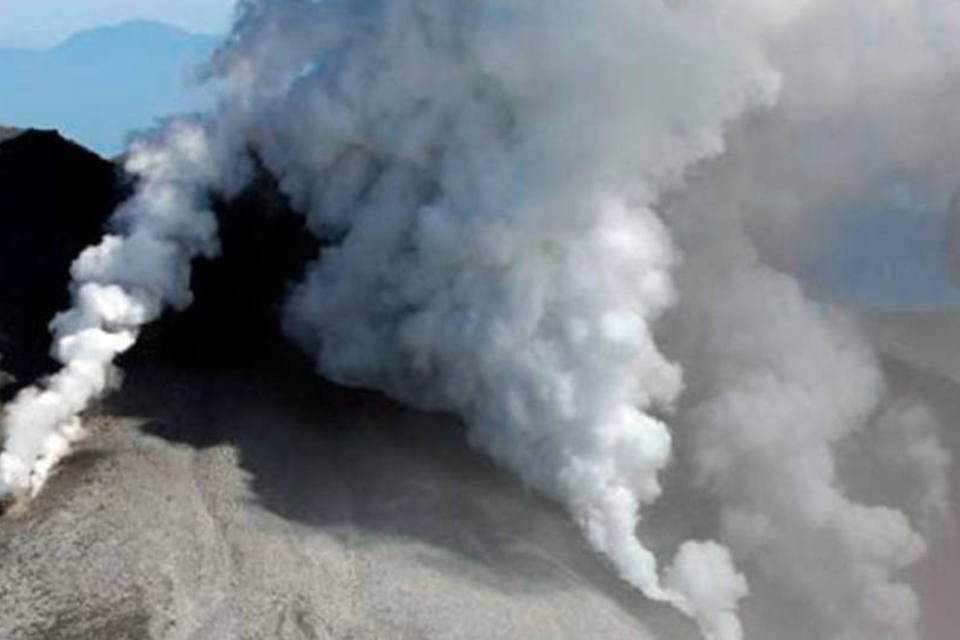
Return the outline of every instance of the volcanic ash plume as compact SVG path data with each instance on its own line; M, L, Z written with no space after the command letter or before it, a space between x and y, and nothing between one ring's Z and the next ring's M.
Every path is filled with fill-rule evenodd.
M461 0L249 0L210 69L227 87L220 109L205 120L177 122L133 148L129 169L141 178L137 193L116 215L116 233L82 255L73 269L74 308L54 320L55 352L65 368L39 388L26 391L8 409L2 470L5 491L33 492L80 429L75 415L116 379L110 364L165 307L188 305L190 259L216 253L216 223L205 202L212 191L228 197L249 177L248 146L325 246L286 301L284 329L315 358L320 374L345 384L377 389L416 406L455 412L466 421L472 443L567 508L591 545L640 591L693 617L708 640L736 640L744 635L736 612L749 587L739 568L815 609L813 628L824 637L909 639L915 630L916 597L895 575L926 547L902 511L855 501L837 473L837 446L854 435L868 433L875 451L926 492L925 513L945 508L944 458L928 414L883 406L884 383L874 354L851 320L809 299L795 279L764 262L770 252L752 234L759 220L772 247L795 249L806 214L881 187L891 174L927 171L943 142L917 138L910 154L885 146L877 112L864 120L813 55L824 25L842 24L855 37L887 27L899 42L895 57L868 56L869 70L907 59L939 69L916 36L942 3L878 3L866 12L856 1L778 3L759 0L682 1L634 0L488 2ZM660 475L674 454L691 470L690 484L711 501L715 542L673 532L674 559L663 571L639 535L641 509L661 497ZM875 158L840 189L828 158L857 135L890 164ZM943 74L904 72L860 88L881 106L919 82L928 97ZM840 68L859 81L857 56L836 50ZM827 113L851 126L819 131ZM908 471L923 460L937 463L924 474Z

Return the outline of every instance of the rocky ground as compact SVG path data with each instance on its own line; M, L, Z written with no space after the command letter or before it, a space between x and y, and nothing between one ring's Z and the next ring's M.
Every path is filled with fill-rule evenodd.
M316 380L293 357L213 368L134 363L122 391L87 418L93 434L35 502L0 520L0 637L8 640L321 638L328 639L651 638L691 640L697 635L687 622L626 588L583 544L580 536L558 507L534 495L467 446L461 427L449 417L406 410L376 395L335 388ZM896 316L870 319L891 355L886 364L895 393L918 393L929 400L944 422L949 446L960 452L960 387L946 372L932 369L923 352L930 335L960 345L960 318L952 320L958 331L944 336ZM959 619L955 601L960 589L960 544L953 538L940 541L914 577L925 607L924 640L953 640Z
M533 495L466 445L462 429L450 418L405 410L375 395L337 390L310 379L298 383L271 369L189 372L162 366L130 370L126 389L88 418L93 435L67 463L35 502L0 520L0 637L8 640L317 638L330 639L649 638L656 629L680 631L655 637L695 638L691 628L670 611L652 606L617 580L597 558L585 550L578 533L557 507Z

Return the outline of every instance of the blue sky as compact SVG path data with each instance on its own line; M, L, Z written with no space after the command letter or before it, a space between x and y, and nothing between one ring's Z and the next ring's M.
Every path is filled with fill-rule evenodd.
M948 203L930 200L920 184L899 183L873 202L864 202L836 211L819 244L803 270L807 282L822 293L840 300L878 308L960 308L960 293L951 276L946 244L950 214Z
M0 47L47 47L56 44L71 34L89 28L136 19L157 20L193 31L211 33L224 32L228 27L235 0L0 0Z

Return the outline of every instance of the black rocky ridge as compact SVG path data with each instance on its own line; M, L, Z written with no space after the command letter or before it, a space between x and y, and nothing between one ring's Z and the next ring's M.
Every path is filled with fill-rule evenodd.
M20 380L28 380L52 368L53 363L47 356L49 345L48 321L69 303L67 287L69 265L81 250L99 239L106 219L122 196L116 168L95 154L61 137L57 132L33 130L18 132L8 130L8 136L0 144L0 352L4 369Z
M56 364L49 356L49 320L69 304L69 265L84 248L100 240L113 210L133 189L132 181L122 168L51 131L0 129L0 353L7 383L5 397L24 384L55 370ZM145 358L173 359L195 365L230 362L233 358L257 358L291 350L280 337L278 315L289 285L298 279L306 263L317 255L317 243L304 228L302 217L295 214L281 197L272 178L262 171L251 187L231 202L215 201L214 207L221 225L222 255L217 259L196 261L192 283L196 302L186 313L170 314L147 329L137 347L123 359L130 364Z

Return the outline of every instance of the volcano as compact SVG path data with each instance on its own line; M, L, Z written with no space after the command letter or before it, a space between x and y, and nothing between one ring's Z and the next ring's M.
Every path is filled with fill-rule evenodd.
M538 496L468 446L463 426L452 416L406 409L379 394L336 386L315 377L312 365L276 328L288 285L321 250L263 169L256 180L236 198L214 203L221 229L222 257L199 261L192 277L196 304L149 327L139 345L121 361L128 382L120 392L95 406L85 418L92 435L61 466L39 498L0 519L0 637L16 640L183 638L399 638L611 638L692 640L699 635L692 623L665 605L654 604L616 578L607 563L591 552L559 506ZM0 344L9 392L56 368L48 356L47 320L69 303L64 278L75 255L99 238L115 205L132 191L131 179L121 168L50 131L9 131L0 144ZM871 314L868 324L879 342L894 393L910 393L927 399L945 426L960 419L960 372L951 369L944 345L960 344L960 320L950 314ZM956 541L939 543L912 576L925 608L925 640L949 640L958 622L949 594L957 593L960 559ZM808 638L804 623L761 593L745 603L745 621L779 640ZM662 514L666 519L695 517L695 504ZM960 451L954 428L948 445Z
M124 362L126 390L95 407L85 419L93 434L58 471L47 492L0 520L0 585L6 605L0 613L0 637L21 640L200 637L207 638L654 638L652 628L679 629L693 639L697 632L673 612L655 606L624 585L585 546L565 515L468 447L462 427L450 416L411 411L377 394L338 387L316 378L307 359L279 334L278 313L286 285L320 249L264 175L236 199L217 203L223 242L221 259L199 263L194 274L195 306L152 327ZM111 211L130 186L122 169L51 131L24 131L0 144L0 185L4 198L0 237L7 262L0 283L4 367L18 382L52 371L45 322L68 302L63 279L75 254L101 235ZM239 340L251 347L238 359L226 346Z

